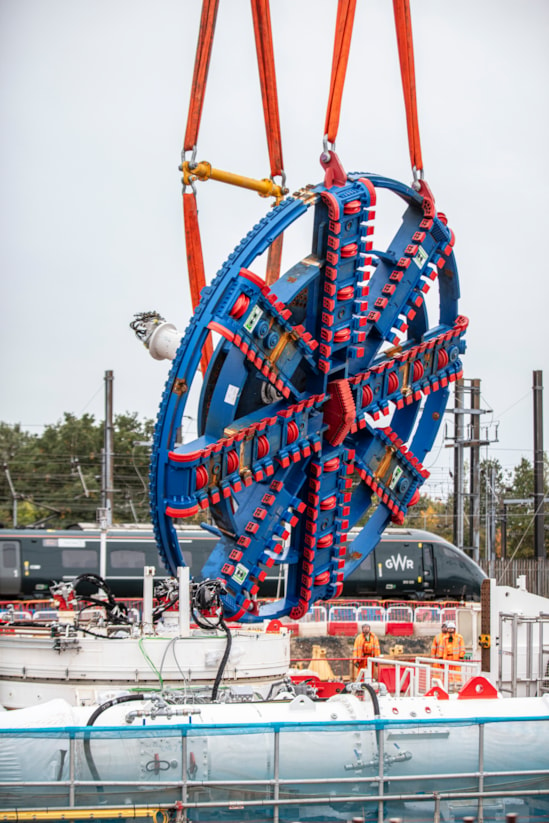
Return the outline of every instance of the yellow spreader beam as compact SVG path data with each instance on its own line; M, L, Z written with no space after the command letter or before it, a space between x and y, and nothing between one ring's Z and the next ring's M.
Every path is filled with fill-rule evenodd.
M288 193L288 189L276 184L269 178L259 180L251 178L214 168L206 161L202 161L192 164L187 160L179 167L183 174L183 182L185 186L190 185L197 180L205 181L211 179L248 189L255 191L262 197L274 197L279 201L282 197Z

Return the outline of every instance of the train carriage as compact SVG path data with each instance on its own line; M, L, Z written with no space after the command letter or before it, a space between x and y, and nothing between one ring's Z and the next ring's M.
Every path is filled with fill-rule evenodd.
M65 530L0 529L0 596L3 600L26 598L38 599L48 597L51 583L70 580L85 573L99 575L107 582L115 597L133 598L142 596L144 566L155 566L157 576L166 576L151 528L113 527L103 534L99 528L85 528ZM369 597L419 599L453 599L478 600L484 573L465 553L444 539L426 531L400 528L386 530L375 550L367 556L345 582L342 596L354 599ZM192 578L200 581L203 567L217 541L208 531L197 528L181 530L179 536L182 553ZM281 597L284 591L283 567L273 566L260 591L261 598ZM352 556L352 541L347 552Z

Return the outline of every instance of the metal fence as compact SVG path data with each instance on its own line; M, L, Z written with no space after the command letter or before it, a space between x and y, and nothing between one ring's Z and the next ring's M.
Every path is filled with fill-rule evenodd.
M485 807L508 810L507 801L520 800L529 819L545 820L549 802L548 764L544 749L549 721L546 717L514 717L509 721L498 718L400 718L325 722L280 722L225 725L179 724L175 727L1 729L0 746L15 762L23 747L34 752L35 765L24 776L5 767L0 774L0 820L79 819L110 820L128 815L166 822L177 812L180 821L211 819L225 823L264 820L283 823L310 817L313 813L327 821L357 818L383 822L396 811L405 811L406 821L461 820L470 809L481 821ZM516 747L507 745L510 739L517 741Z
M488 576L495 579L498 585L516 587L517 579L523 575L526 579L526 588L528 592L549 598L549 560L545 558L538 559L534 558L506 559L498 558L492 561L486 560L479 561L481 566Z

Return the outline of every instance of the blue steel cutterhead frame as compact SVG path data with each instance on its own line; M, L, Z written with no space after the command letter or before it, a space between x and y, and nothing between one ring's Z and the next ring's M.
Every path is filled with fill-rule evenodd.
M436 214L432 198L379 175L353 173L344 185L307 187L272 210L239 245L207 288L182 340L166 384L155 431L150 480L151 512L161 556L172 574L184 561L173 522L209 509L219 539L201 574L224 581L223 602L226 615L245 623L288 614L297 619L318 599L338 596L344 580L376 545L388 522L402 523L428 474L423 464L440 426L452 382L461 376L467 321L458 315L459 281L453 250L454 238L443 214ZM253 271L253 262L288 227L312 207L315 213L311 253L269 288ZM176 436L208 332L220 337L202 387L199 411L199 436L194 442L176 446ZM378 188L396 193L407 204L402 223L386 251L374 249L373 229ZM261 603L261 586L270 568L285 567L285 595L275 602ZM438 281L439 301L437 322L430 326L425 298L430 287ZM364 524L352 544L347 541L350 528Z

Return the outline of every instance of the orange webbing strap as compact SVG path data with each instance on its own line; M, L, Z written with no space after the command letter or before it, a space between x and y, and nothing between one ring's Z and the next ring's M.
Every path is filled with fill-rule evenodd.
M203 0L199 34L197 46L187 122L183 148L183 152L195 150L203 106L219 0ZM200 293L205 284L205 276L195 192L187 193L183 190L183 206L188 273L193 311L197 307L200 300ZM201 357L201 371L205 373L213 352L211 337L208 335Z
M338 0L338 4L330 89L324 132L329 142L335 144L338 129L343 91L352 35L356 5L356 0Z
M198 306L200 299L200 294L205 285L205 279L203 257L198 221L198 215L195 194L183 192L183 202L186 248L189 280L193 310ZM208 336L204 346L201 361L201 370L204 375L213 352L211 336Z
M278 175L283 175L283 165L282 146L273 44L269 0L251 0L251 4L263 106L271 173L272 178ZM271 285L277 280L280 274L283 237L281 233L270 246L268 255L266 273L266 284Z
M197 46L189 107L185 137L183 147L185 151L190 151L196 146L204 99L217 13L219 0L203 0L199 36Z
M394 12L404 97L405 104L410 155L413 171L422 172L423 168L419 131L417 108L412 31L409 0L393 0Z
M283 240L283 234L279 234L271 244L269 248L266 269L265 282L267 286L273 285L278 279L280 275Z
M283 170L282 146L278 102L272 35L269 0L251 0L257 56L267 137L271 171L272 176L281 175Z

